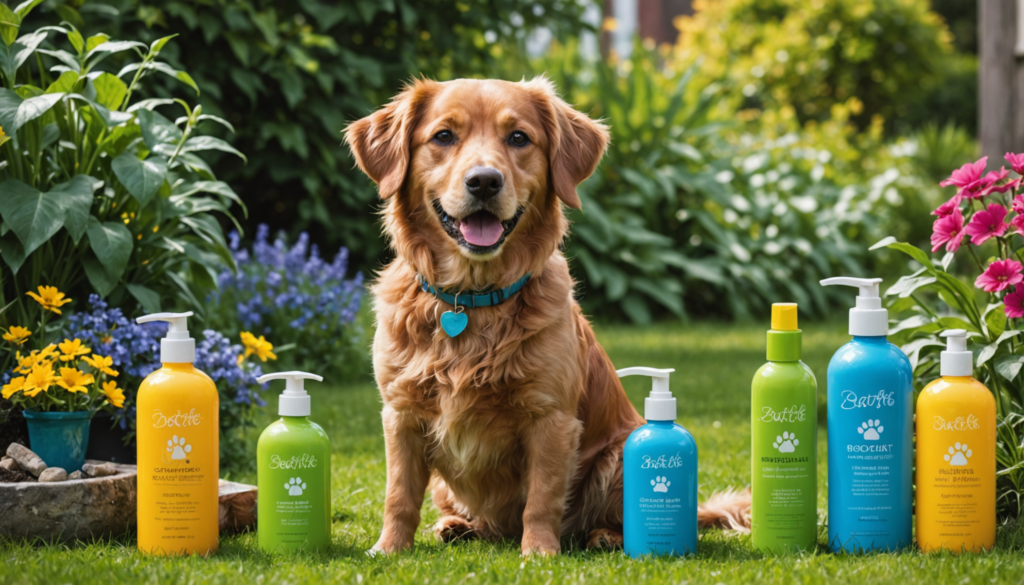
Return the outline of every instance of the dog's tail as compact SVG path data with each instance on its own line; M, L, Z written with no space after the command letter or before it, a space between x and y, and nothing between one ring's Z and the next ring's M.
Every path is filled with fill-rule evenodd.
M742 532L749 532L751 524L751 490L749 486L745 490L729 489L713 493L711 497L704 503L698 506L698 524L701 528L715 527Z

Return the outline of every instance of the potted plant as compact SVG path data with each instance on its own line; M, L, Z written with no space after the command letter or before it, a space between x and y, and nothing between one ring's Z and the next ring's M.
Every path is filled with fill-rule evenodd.
M30 447L50 467L60 467L70 472L84 465L91 418L100 410L114 411L123 407L124 395L117 383L118 371L114 369L112 357L95 353L79 339L47 339L47 318L52 313L60 316L62 306L72 301L54 287L40 285L36 292L26 292L43 309L33 332L28 327L13 325L3 329L4 348L13 364L0 393L3 398L24 409L23 413L28 425Z

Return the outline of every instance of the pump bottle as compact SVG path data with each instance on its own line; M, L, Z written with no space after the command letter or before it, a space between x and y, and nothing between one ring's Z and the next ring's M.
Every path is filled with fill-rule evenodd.
M752 382L752 487L751 538L755 549L777 553L811 549L815 546L817 527L817 457L816 381L812 371L801 360L802 333L797 327L797 305L793 303L777 303L772 305L772 328L767 334L767 363L758 370Z
M837 277L821 280L821 286L840 285L859 288L856 305L849 313L849 332L854 338L838 350L830 361L827 378L828 428L828 522L829 546L835 552L892 551L909 546L912 541L912 460L913 408L912 367L902 350L887 341L888 313L882 306L879 289L882 279Z
M649 397L645 399L645 424L631 433L624 446L623 464L624 508L624 547L626 554L634 558L645 555L679 555L695 553L697 544L697 447L689 431L674 422L677 414L676 401L669 389L669 375L674 369L634 367L616 371L618 376L643 375L652 377L653 387Z
M188 334L187 319L193 312L180 313L161 313L138 317L137 322L165 321L169 323L168 335L161 341L161 368L150 374L140 385L137 400L138 540L139 550L160 555L209 555L218 549L219 527L218 485L219 481L219 399L216 386L209 376L194 367L195 341Z
M947 330L941 335L947 338L947 349L940 354L940 377L922 390L917 401L916 500L917 540L921 551L928 552L944 549L956 553L989 550L995 545L996 441L996 407L993 393L973 377L973 354L966 347L967 335L966 330Z
M324 430L308 418L311 413L311 400L304 388L304 379L323 381L319 375L296 371L265 374L256 380L260 383L281 379L286 380L286 388L279 399L279 420L268 426L260 436L257 447L258 498L258 543L261 548L271 553L301 549L322 550L330 544L331 502L330 442Z

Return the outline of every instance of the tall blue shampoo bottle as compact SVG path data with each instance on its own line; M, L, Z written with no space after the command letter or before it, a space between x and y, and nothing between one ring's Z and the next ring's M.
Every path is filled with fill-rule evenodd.
M911 363L902 350L887 341L888 314L881 304L879 285L882 280L839 277L821 280L821 285L846 285L860 288L855 308L850 311L850 333L854 338L834 354L827 371L828 433L828 523L829 545L834 552L859 552L875 550L898 550L912 543L913 393Z
M626 554L634 558L645 555L681 555L697 552L697 448L692 435L676 422L676 401L669 391L669 373L675 371L636 367L619 370L618 376L647 375L653 377L653 390L644 403L647 423L634 431L624 445L623 465L624 547Z

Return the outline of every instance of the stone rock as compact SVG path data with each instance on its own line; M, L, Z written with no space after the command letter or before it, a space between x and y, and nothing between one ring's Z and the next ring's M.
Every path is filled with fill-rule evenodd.
M0 537L69 541L79 539L90 539L122 534L135 528L137 515L136 466L115 464L116 475L85 481L69 481L54 483L0 483ZM101 461L89 460L91 464L100 465Z
M81 470L89 477L105 477L115 475L117 472L117 468L111 463L94 464L86 463Z
M6 458L0 462L0 467L12 471L23 471L22 469L14 459L10 458Z
M38 479L40 483L62 482L67 480L68 476L67 472L62 468L47 468L40 474Z
M77 470L68 475L68 480L76 480L85 479L86 477L81 470Z
M12 459L10 458L12 457L5 455L0 456L0 462L1 462Z
M26 447L17 443L12 443L8 446L7 455L17 462L20 467L37 478L48 467L40 457Z

